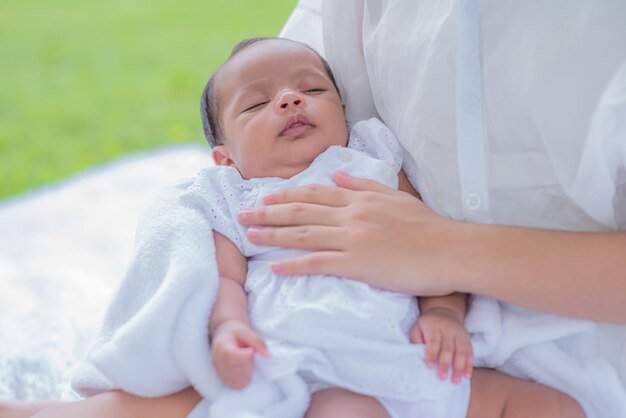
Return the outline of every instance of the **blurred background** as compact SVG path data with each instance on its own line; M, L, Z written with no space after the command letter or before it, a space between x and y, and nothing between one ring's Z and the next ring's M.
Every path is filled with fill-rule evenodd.
M249 0L2 0L0 9L0 201L124 155L169 144L192 143L204 144L199 115L199 96L208 77L227 56L235 43L245 37L277 35L298 0L275 0L268 2Z

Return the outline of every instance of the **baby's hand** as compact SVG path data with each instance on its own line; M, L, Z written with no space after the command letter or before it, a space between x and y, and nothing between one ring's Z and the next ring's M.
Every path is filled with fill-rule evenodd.
M233 389L242 389L250 383L252 377L253 365L253 356L256 351L266 358L270 356L263 341L250 326L239 321L232 320L221 323L216 329L211 343L212 355L212 361L217 373L225 385Z
M426 345L426 356L425 360L428 367L432 367L438 362L438 371L440 379L445 380L452 366L452 383L460 383L462 376L470 379L473 366L473 354L470 336L464 326L463 320L454 312L445 308L431 308L421 314L412 328L410 338L413 343Z

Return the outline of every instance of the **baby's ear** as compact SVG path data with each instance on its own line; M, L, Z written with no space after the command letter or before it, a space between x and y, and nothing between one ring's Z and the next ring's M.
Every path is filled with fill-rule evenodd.
M234 166L235 162L231 158L229 149L223 145L219 145L212 148L212 156L214 161L216 165L225 166Z

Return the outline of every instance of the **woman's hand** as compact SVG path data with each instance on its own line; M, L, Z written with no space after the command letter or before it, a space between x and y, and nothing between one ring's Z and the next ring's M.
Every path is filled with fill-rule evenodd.
M454 263L453 250L459 243L458 233L463 225L438 216L417 199L406 193L391 189L373 181L354 178L343 172L337 172L334 179L340 187L312 185L283 190L264 197L265 208L240 212L239 220L242 224L252 226L248 231L248 239L256 244L312 250L310 254L276 263L272 267L275 272L286 275L325 274L343 276L361 280L378 287L409 294L434 295L451 293L447 282L448 268Z

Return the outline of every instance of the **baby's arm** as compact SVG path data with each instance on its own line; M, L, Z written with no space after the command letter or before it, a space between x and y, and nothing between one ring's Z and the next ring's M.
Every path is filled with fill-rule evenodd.
M399 182L398 189L401 191L406 192L410 194L420 200L421 200L421 197L419 193L414 189L407 176L403 170L400 170L399 174L398 172Z
M263 341L251 327L248 314L246 295L243 288L247 272L247 259L231 241L221 234L214 232L216 253L220 278L218 294L211 314L209 328L209 337L211 342L212 360L217 373L225 384L234 389L240 389L248 385L252 376L254 353L258 352L262 355L269 356Z
M467 295L462 293L454 293L446 296L432 297L419 297L420 315L411 331L411 342L418 344L426 344L426 364L431 367L438 362L439 375L442 380L447 378L450 367L452 367L452 379L453 383L459 383L462 376L467 378L471 377L473 362L473 355L470 335L464 327L464 323L467 307Z

